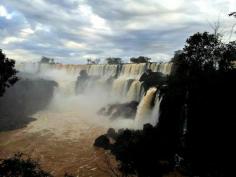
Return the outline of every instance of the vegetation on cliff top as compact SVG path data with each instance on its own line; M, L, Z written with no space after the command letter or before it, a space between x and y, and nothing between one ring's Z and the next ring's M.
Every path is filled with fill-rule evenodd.
M105 145L116 157L120 162L120 171L126 176L130 175L157 177L169 172L176 170L180 171L182 175L191 176L211 177L230 176L233 169L231 162L232 154L234 154L233 142L235 131L233 127L234 123L234 110L232 102L236 99L235 91L236 87L235 81L236 73L232 62L235 60L236 48L235 42L224 43L215 35L206 33L197 33L187 39L186 44L182 51L177 53L173 59L174 67L167 81L168 86L162 89L163 98L160 107L160 115L159 122L154 128L150 125L145 125L143 130L124 130L114 134L115 144L108 144L106 137L111 138L108 133L94 143L102 148L102 140L106 141Z

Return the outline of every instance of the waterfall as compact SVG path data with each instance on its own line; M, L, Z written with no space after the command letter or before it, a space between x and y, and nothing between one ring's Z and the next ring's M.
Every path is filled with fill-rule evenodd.
M141 82L137 81L139 80L134 80L131 85L127 93L127 97L129 101L140 101L141 97L140 99L142 93L141 92L142 87Z
M151 116L152 108L152 103L157 90L157 88L153 87L149 89L146 94L142 99L138 106L136 115L135 120L137 125L139 126L144 124L150 122L150 118L149 117Z
M145 123L151 123L152 125L156 125L158 121L159 115L159 109L161 101L158 95L156 97L157 88L153 87L148 90L144 96L144 89L142 86L142 82L139 81L140 76L148 69L150 69L154 72L161 72L167 75L171 72L172 63L153 63L131 64L111 65L105 64L83 65L54 64L53 64L46 64L32 63L28 64L16 64L18 70L32 73L44 78L54 80L59 84L58 90L59 96L63 97L67 96L74 97L75 95L75 84L81 70L86 70L89 76L84 85L85 92L81 95L87 97L88 103L90 97L99 97L98 103L96 103L102 107L108 104L136 101L139 102L135 118L135 122L138 128L142 128L141 126Z
M112 91L119 96L123 96L123 98L126 94L129 80L128 80L124 78L119 78L117 79L113 82Z
M151 119L150 123L154 126L157 125L157 124L159 120L160 110L160 106L162 99L162 97L159 97L159 92L156 96L155 101L155 106L153 108L151 115Z
M123 76L136 78L140 76L145 70L146 68L146 64L144 63L140 64L124 64L122 65L122 69L120 75Z
M107 78L116 76L117 72L119 66L117 65L104 65L99 64L95 65L88 65L87 69L88 75L93 76L98 76Z

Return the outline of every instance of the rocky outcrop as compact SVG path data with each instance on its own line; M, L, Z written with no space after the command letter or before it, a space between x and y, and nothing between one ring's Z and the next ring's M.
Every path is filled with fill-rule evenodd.
M136 112L138 104L138 102L136 101L130 101L132 102L124 103L111 104L106 107L101 108L98 112L98 114L106 116L109 116L111 120L113 120L119 117L127 118L131 118L131 119L135 117Z
M149 69L145 71L141 76L139 80L139 81L144 83L142 85L144 88L146 92L150 87L155 87L165 84L167 79L165 75L160 72L153 72L153 71Z

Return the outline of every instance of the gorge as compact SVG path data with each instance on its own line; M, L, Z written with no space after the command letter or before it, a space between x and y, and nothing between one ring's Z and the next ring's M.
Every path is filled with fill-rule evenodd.
M144 121L141 126L146 122L151 122L151 120L146 120L149 115L154 114L152 108L155 107L155 102L160 102L155 98L158 93L158 81L155 81L154 77L159 78L154 74L159 72L160 77L166 77L171 71L172 63L152 63L130 64L111 65L107 64L89 65L74 65L52 64L44 64L33 63L29 64L19 64L18 67L20 71L32 72L30 73L45 79L50 79L58 83L57 96L62 94L66 95L66 98L75 96L82 97L87 97L87 102L91 101L96 106L95 110L89 110L96 112L102 107L106 108L106 105L119 103L126 103L134 101L140 104L137 107L137 112L135 116L135 121L138 122L141 118ZM150 72L149 75L154 78L147 78L142 80L146 72ZM86 76L82 76L85 71Z
M83 176L87 176L91 174L95 176L110 176L97 167L97 162L101 165L100 161L104 156L102 150L94 150L93 143L96 138L107 131L108 128L113 128L117 130L122 128L141 129L145 123L150 123L153 125L157 124L161 98L158 97L158 85L143 86L144 81L139 81L140 77L147 71L154 73L163 73L163 77L171 72L171 63L124 64L120 65L110 65L106 64L92 65L74 65L52 64L28 63L21 63L16 66L21 81L7 91L0 101L6 103L6 99L13 100L7 95L12 95L13 91L19 100L23 100L22 96L27 97L24 106L29 108L35 106L31 103L35 103L36 109L26 114L33 119L23 119L24 124L22 125L10 127L11 131L0 132L1 146L0 156L3 158L19 151L27 154L34 159L38 159L44 169L57 176L62 176L66 171ZM97 114L102 108L107 109L113 104L122 106L120 112L116 106L109 115ZM16 112L12 107L22 109L17 103L12 103L7 105L9 112ZM128 108L126 114L135 110L128 119L124 114L120 114L123 108ZM40 99L44 101L44 107L37 106ZM88 73L85 80L80 80L84 72ZM28 87L24 84L20 87L21 83L30 82ZM116 113L116 119L109 118ZM29 90L39 90L30 94ZM134 105L130 110L129 107L133 101ZM29 86L35 82L35 87ZM60 151L66 151L62 155ZM73 166L66 162L70 161ZM48 84L47 82L52 82L52 85ZM48 92L46 88L51 90ZM50 93L49 95L44 92ZM8 140L5 140L6 136Z

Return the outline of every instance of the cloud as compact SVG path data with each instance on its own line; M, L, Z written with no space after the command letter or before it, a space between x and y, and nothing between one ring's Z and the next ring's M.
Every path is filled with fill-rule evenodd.
M0 43L1 47L8 56L19 61L37 61L42 56L55 57L59 62L70 63L86 63L86 57L95 57L103 58L111 56L120 57L127 59L132 56L136 56L143 55L151 57L155 60L166 60L171 57L174 51L182 48L187 37L192 34L199 31L211 30L209 23L213 23L219 19L221 23L223 32L226 37L235 21L236 20L227 16L228 12L235 11L236 3L234 0L195 0L191 1L183 0L162 0L158 1L154 0L122 0L118 1L104 0L63 0L59 1L55 0L2 0L0 3ZM234 35L231 39L235 39ZM228 40L227 36L224 40Z
M4 17L9 20L10 19L12 18L12 14L9 14L5 8L4 6L0 6L0 17Z

